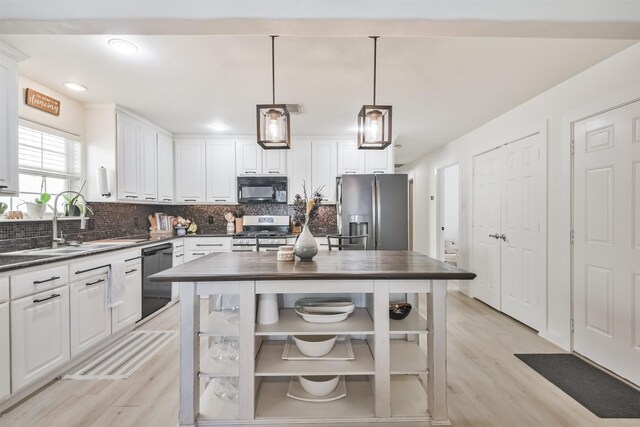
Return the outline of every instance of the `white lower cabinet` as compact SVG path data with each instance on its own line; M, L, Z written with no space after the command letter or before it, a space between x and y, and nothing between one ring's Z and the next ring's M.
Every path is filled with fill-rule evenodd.
M112 333L115 333L141 319L142 315L142 269L139 263L133 264L126 264L125 267L124 279L125 283L124 289L124 303L112 308L111 317L112 315Z
M10 393L10 354L9 303L5 302L6 303L0 303L0 401L4 400ZM2 281L0 279L0 285L2 285Z
M70 324L69 303L69 288L67 285L22 298L11 302L11 370L12 392L15 392L32 383L70 360L70 351L69 328Z
M70 309L71 331L70 335L71 345L71 358L92 347L111 334L111 314L107 306L107 274L102 274L70 285Z

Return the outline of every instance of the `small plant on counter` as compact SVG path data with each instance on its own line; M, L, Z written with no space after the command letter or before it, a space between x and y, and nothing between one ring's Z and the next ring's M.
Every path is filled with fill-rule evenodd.
M41 183L40 193L38 197L35 198L33 202L29 202L22 200L22 204L26 204L28 216L35 219L42 219L44 216L46 210L47 204L51 199L51 195L46 192L46 179L47 178L43 177Z
M83 203L78 203L79 199L79 195L72 197L63 194L62 196L64 200L64 216L84 216L88 210L92 215L93 213L92 209L87 205ZM81 193L84 188L86 181L84 181L77 193Z
M303 197L298 194L295 195L293 204L294 214L293 221L304 225L308 225L318 216L319 208L324 197L322 193L324 186L318 187L312 194L310 199L308 195L305 182L303 182Z

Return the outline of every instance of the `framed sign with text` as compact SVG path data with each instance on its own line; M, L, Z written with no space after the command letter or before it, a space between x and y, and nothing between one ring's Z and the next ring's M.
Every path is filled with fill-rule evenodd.
M33 107L56 116L60 116L60 101L43 94L34 90L30 88L26 88L25 100L26 104Z

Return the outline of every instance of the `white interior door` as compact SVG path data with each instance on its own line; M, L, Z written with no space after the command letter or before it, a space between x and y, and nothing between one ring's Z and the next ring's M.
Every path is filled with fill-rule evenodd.
M473 214L473 270L478 275L473 282L473 296L499 310L501 309L500 269L501 260L500 249L500 219L501 211L500 207L502 150L497 149L474 157Z
M640 384L640 101L576 123L574 127L575 148L574 166L574 350L636 384Z
M541 301L544 294L546 255L544 218L546 210L546 199L543 168L544 140L543 135L537 133L502 147L503 155L503 178L501 202L501 292L501 308L503 312L539 331L545 316Z

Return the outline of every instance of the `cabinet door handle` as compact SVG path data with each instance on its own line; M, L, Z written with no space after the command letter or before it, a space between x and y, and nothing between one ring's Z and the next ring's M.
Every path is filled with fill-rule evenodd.
M136 199L139 197L137 196L127 195L124 197L129 198Z
M184 199L185 202L196 202L196 199Z
M256 171L246 171L243 173L248 174L256 174Z
M204 251L203 253L197 253L195 252L191 255L205 255Z
M346 171L343 173L348 174L354 174L357 172L355 171Z
M214 199L214 202L226 202L226 199Z
M185 255L183 254L178 254L180 255L175 255L176 258L182 257Z
M132 260L140 259L143 257L141 256L137 256L137 257L126 259L125 258L125 262L134 261Z
M382 174L385 172L381 170L374 170L373 173L376 174Z
M7 188L8 188L8 185L0 185L0 189Z
M45 280L38 281L34 281L33 284L36 285L45 283L60 279L60 277L58 276L54 276L50 278Z
M507 240L507 238L506 234L501 234L499 237L499 239L503 239L501 240L505 241Z
M152 197L147 197L144 199L149 200L156 200L156 198Z
M138 271L138 269L132 269L130 270L125 272L125 275L128 274Z
M76 271L75 274L77 275L92 271L103 268L111 267L111 264L105 264L107 265L103 265L96 267L88 269Z
M98 280L97 280L93 282L89 282L84 285L89 286L95 285L97 284L105 281L105 279L100 279Z
M55 293L50 296L46 298L40 299L35 299L34 298L33 303L38 303L53 299L58 297L62 295L58 294L55 294Z
M280 172L278 171L268 171L269 174L277 174Z
M163 197L163 201L167 201L168 202L172 201L172 199L164 198Z

